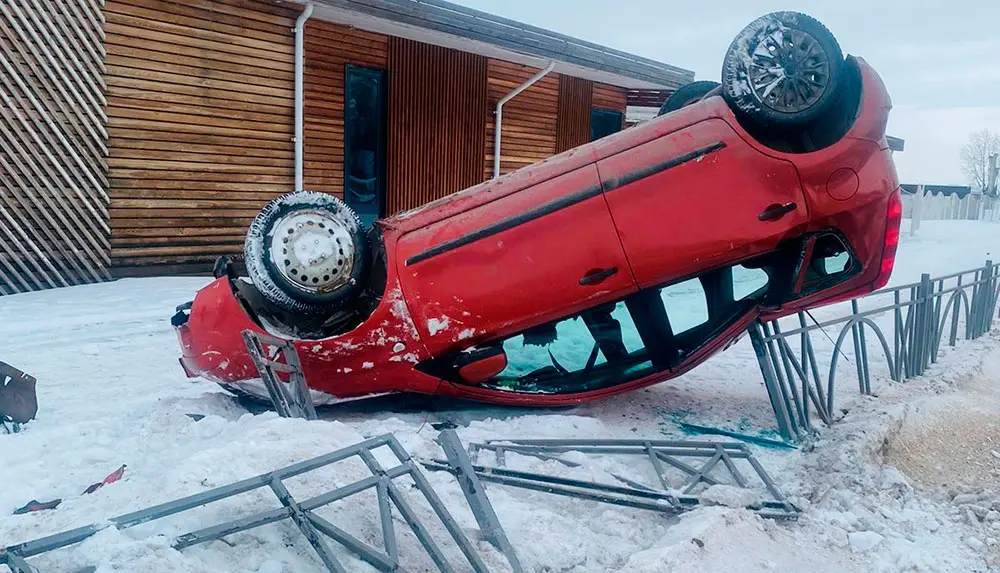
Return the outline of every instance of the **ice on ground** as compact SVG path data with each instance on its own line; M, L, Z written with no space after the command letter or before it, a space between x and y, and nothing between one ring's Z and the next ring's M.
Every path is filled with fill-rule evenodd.
M431 422L453 420L464 442L516 437L685 439L677 420L752 432L773 428L774 422L752 350L746 339L677 380L595 403L557 410L504 408L440 402L427 410L389 401L347 404L324 410L320 421L284 420L271 413L252 414L212 383L188 380L177 363L178 347L168 319L208 278L130 280L0 298L0 358L38 377L39 416L18 435L0 435L0 544L11 544L48 535L239 480L391 431L415 457L441 457ZM1000 515L995 486L985 482L1000 445L988 445L990 416L984 388L1000 388L1000 338L994 335L947 350L925 377L900 384L889 382L884 364L873 354L873 397L859 398L849 362L843 364L836 392L838 423L822 430L814 449L802 452L749 446L785 494L804 511L798 522L781 524L759 518L719 488L716 502L678 518L495 485L486 486L499 518L529 571L715 571L723 573L760 571L977 573L997 570ZM42 570L76 570L92 564L100 571L245 571L262 573L323 571L310 546L290 523L274 524L180 552L169 548L170 536L276 506L274 497L263 491L121 532L106 530L81 545L31 559ZM977 266L1000 251L1000 226L986 222L924 222L918 235L910 238L905 225L893 284L908 284L925 272L938 275ZM573 469L551 461L510 457L508 462L524 468L614 482L611 471L653 485L657 483L632 460L609 459L601 466ZM480 538L459 486L449 474L426 475L494 570L505 571L503 558ZM334 522L374 543L378 530L375 505L359 500L332 509ZM290 484L296 497L348 482L363 474L363 468L349 465ZM411 571L431 567L411 537L401 543L401 554ZM65 499L57 510L16 516L11 511L31 500ZM124 479L83 497L79 492L123 464L128 464ZM960 485L946 463L968 463L970 482ZM336 552L350 572L372 569L340 549ZM912 454L925 450L947 456L955 444L968 461ZM950 411L980 414L975 425L958 423ZM823 361L831 349L815 337ZM444 531L429 519L433 533L443 540ZM839 311L820 308L817 319Z

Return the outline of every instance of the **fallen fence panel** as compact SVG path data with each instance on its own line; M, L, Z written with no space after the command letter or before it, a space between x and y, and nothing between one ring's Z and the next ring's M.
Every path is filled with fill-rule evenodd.
M380 571L402 571L390 512L393 505L441 571L453 571L452 566L438 544L433 540L394 480L406 476L410 477L476 573L485 573L488 569L474 547L403 447L392 434L385 434L324 455L241 481L111 519L103 524L94 524L0 549L0 565L6 565L15 573L37 573L25 560L37 555L79 543L110 526L122 530L261 488L269 488L282 504L282 508L255 514L181 535L174 539L172 546L178 550L286 519L292 520L309 542L330 572L344 572L344 568L326 542L332 540ZM318 508L374 488L377 492L385 551L375 548L312 512ZM303 501L296 500L284 484L284 480L354 457L360 458L373 475ZM392 451L398 464L390 468L383 468L371 451L384 446Z
M748 508L765 517L781 520L796 520L800 512L784 496L745 444L730 442L654 440L579 439L508 439L469 444L469 467L457 465L451 461L433 460L422 462L427 469L452 472L462 481L461 473L471 471L479 480L519 488L621 506L672 514L676 514L700 507L707 502L695 491L702 486L724 485L750 490L750 482L738 468L734 460L743 460L759 479L770 498L762 498L758 504ZM622 486L542 473L506 468L506 454L511 453L547 460L565 461L558 456L570 452L593 456L637 455L648 460L662 489L641 483L638 479L612 474L613 478L627 485ZM494 465L479 464L478 459L482 451L492 452L496 461ZM680 471L680 479L671 480L664 466L669 466ZM579 461L563 464L571 468L581 466Z

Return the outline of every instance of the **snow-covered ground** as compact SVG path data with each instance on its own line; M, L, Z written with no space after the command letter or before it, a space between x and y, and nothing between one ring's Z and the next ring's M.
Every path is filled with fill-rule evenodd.
M678 420L756 433L771 429L774 422L751 347L746 339L680 379L580 408L541 411L394 399L349 404L323 411L321 422L281 419L272 413L249 413L216 386L186 379L177 363L177 345L168 320L176 304L187 300L207 279L176 278L132 280L0 298L0 358L38 377L39 415L20 435L0 435L0 547L40 537L245 478L391 431L415 457L441 457L431 422L451 420L465 442L494 438L558 437L684 439ZM825 429L810 451L751 447L779 486L805 512L797 523L780 524L741 509L707 506L678 518L493 485L488 491L509 537L530 571L645 571L980 572L1000 564L1000 332L946 351L924 378L896 384L873 363L875 397L860 398L848 364L837 388L838 423ZM169 549L170 536L278 505L272 494L261 491L122 532L109 529L83 543L32 560L43 571L74 571L85 565L98 565L98 571L191 571L306 572L324 569L292 523L273 524L180 552ZM918 235L910 238L906 221L893 285L912 283L924 272L939 275L978 266L991 257L1000 261L1000 225L974 222L924 222ZM455 481L445 473L426 474L494 570L505 570L505 560L476 535L474 520ZM373 540L378 532L377 509L371 497L336 503L323 514L343 528ZM362 468L348 463L289 484L293 494L302 498L360 477ZM409 571L434 570L412 537L402 537L401 554ZM31 500L64 499L56 510L15 516L11 512ZM126 463L125 479L82 497L81 490ZM514 457L508 461L521 467L563 471L556 463ZM372 571L366 564L337 550L350 571ZM630 476L639 481L656 479L632 467ZM839 309L820 309L816 318L834 316ZM814 336L820 354L830 350ZM594 477L613 483L597 469Z

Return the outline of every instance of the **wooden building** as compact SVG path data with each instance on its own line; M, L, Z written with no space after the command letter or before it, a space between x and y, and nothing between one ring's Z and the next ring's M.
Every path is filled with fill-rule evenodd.
M97 281L119 276L205 272L220 254L239 254L246 227L265 201L299 187L343 196L367 220L411 208L623 128L627 90L671 90L693 79L692 72L438 0L100 0L24 0L0 5L0 294ZM497 104L502 101L499 154L495 148Z

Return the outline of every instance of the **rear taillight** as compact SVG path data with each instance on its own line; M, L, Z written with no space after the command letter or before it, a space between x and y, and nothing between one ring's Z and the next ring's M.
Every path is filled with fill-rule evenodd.
M874 286L875 290L883 288L889 281L893 269L900 236L900 230L903 208L899 188L891 194L889 201L885 234L879 275Z

